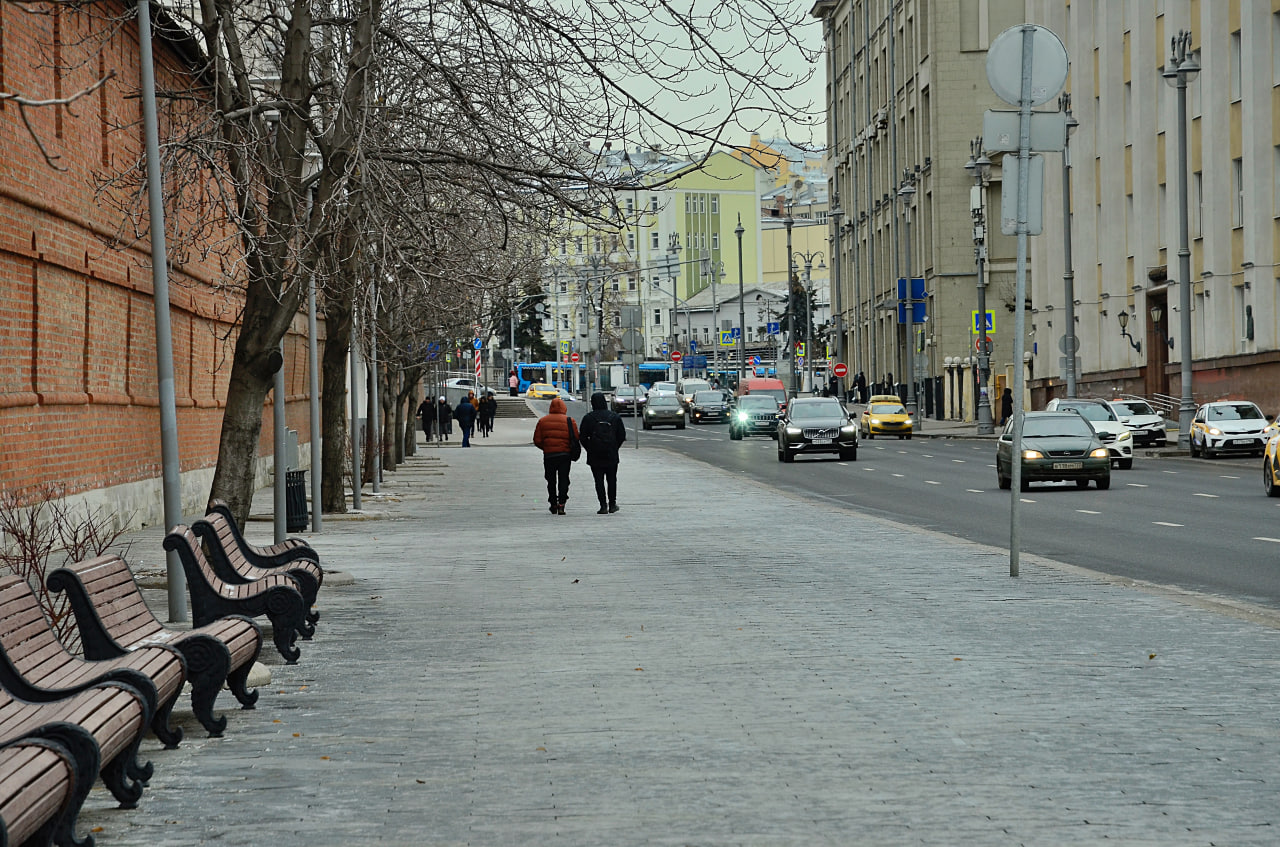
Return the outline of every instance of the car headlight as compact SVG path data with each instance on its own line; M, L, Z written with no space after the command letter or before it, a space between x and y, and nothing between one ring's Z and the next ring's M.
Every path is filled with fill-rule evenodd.
M1109 458L1109 451L1105 448L1099 448L1094 450L1089 454L1091 458Z
M903 423L907 426L912 426L913 422L911 418L907 417Z
M652 416L656 414L655 410L651 409L647 409L646 412L647 415Z
M1044 458L1043 454L1040 451L1028 449L1023 451L1022 456L1023 460L1035 460Z
M746 422L750 419L746 412L740 412L736 415L739 422Z
M1211 427L1206 430L1208 434L1217 436L1222 434L1221 430L1215 427Z
M850 424L841 427L841 433L846 434L856 434L858 428L854 425Z
M877 418L871 418L870 421L871 424L876 426L880 425L880 420Z
M795 426L789 425L786 428L786 433L789 435L801 435L803 431L801 428Z
M1119 441L1131 440L1131 432L1125 431L1118 435L1116 439Z

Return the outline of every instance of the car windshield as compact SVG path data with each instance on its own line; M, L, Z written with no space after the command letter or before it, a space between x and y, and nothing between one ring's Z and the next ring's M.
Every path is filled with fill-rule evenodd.
M680 404L677 398L673 396L663 395L662 396L654 397L648 405L652 408L660 408L664 407L679 408Z
M700 391L694 395L694 403L700 403L713 404L723 402L724 398L723 394L719 391Z
M1143 415L1154 415L1156 414L1152 407L1144 402L1138 401L1125 401L1121 402L1117 401L1112 404L1114 410L1121 414L1134 416Z
M651 386L651 391L658 392L658 391L665 392L675 392L676 388L675 384L670 382L656 382Z
M1261 420L1265 417L1253 403L1233 403L1210 406L1208 410L1208 419L1213 420Z
M1063 404L1059 406L1059 411L1074 411L1090 421L1117 421L1118 419L1113 411L1105 405L1092 403L1081 403L1079 404Z
M1083 418L1072 415L1052 415L1054 416L1038 417L1026 416L1024 420L1023 437L1092 437L1094 433L1089 425Z
M771 411L777 411L777 401L772 397L767 395L754 394L740 397L738 401L738 406L743 409L759 409Z
M843 416L843 410L838 400L833 400L825 402L814 402L794 403L791 412L791 419L796 420L823 419Z
M902 405L896 404L873 404L868 411L874 414L889 415L896 414L906 414L906 410Z

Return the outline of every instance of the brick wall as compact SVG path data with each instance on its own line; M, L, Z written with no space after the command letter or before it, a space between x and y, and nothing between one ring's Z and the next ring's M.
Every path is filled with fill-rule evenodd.
M145 232L132 249L113 250L105 242L123 226L115 204L94 193L100 176L135 160L141 147L137 36L132 22L116 28L102 6L91 6L92 13L65 8L52 14L29 14L13 4L0 3L0 87L34 98L65 96L84 89L110 70L116 75L104 88L69 108L28 109L27 118L59 168L47 165L13 104L0 106L0 296L0 490L25 492L47 481L65 484L70 494L132 486L151 491L162 473L151 270ZM240 311L234 295L212 285L222 273L215 259L182 265L171 273L171 315L181 471L195 479L205 479L214 465L235 335L229 323ZM298 431L300 444L309 442L306 324L300 317L286 341L287 426ZM191 85L177 56L159 39L154 43L159 86L181 80L181 88ZM260 455L271 454L270 406L267 405ZM203 506L197 497L184 510ZM155 515L163 511L155 495Z

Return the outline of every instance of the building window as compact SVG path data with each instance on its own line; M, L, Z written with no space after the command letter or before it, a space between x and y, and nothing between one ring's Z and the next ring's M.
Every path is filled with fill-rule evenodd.
M627 287L628 291L635 291L637 287L637 283L635 275L627 275Z
M617 277L613 277L611 280L611 287L612 291L616 292L620 291L620 286L619 281Z
M662 322L662 309L654 309L653 314L653 320L652 322L654 326L660 326Z
M655 250L660 249L660 233L656 231L651 232L650 247Z
M711 207L711 214L718 214L719 210L718 195L714 195L710 197Z
M1194 229L1196 237L1203 237L1203 231L1202 221L1203 213L1203 176L1202 172L1195 172L1193 175L1193 182L1192 187L1194 196L1193 198L1195 213Z
M615 328L621 328L621 313L615 313L612 317L612 326Z
M685 195L685 210L686 214L691 213L693 209L692 208L692 195Z
M583 253L583 236L575 236L575 251L578 255Z
M628 231L627 236L627 248L629 252L634 252L636 248L636 235L634 231Z
M625 206L627 214L633 214L635 210L634 199L629 197L625 202Z
M1273 215L1280 215L1280 145L1273 146Z
M659 199L657 195L652 195L650 198L650 208L652 212L657 213L659 210Z
M711 235L711 250L719 250L720 246L719 237L719 233L714 231Z
M1241 84L1242 39L1241 32L1237 31L1231 34L1230 47L1230 96L1232 101L1238 101L1241 97Z
M1273 85L1280 85L1280 11L1273 13L1271 30L1272 38L1273 78Z
M568 250L567 242L567 238L561 238L559 248L560 255L566 255Z
M1244 210L1243 159L1237 158L1232 161L1232 174L1234 198L1232 220L1232 227L1238 227L1243 226Z
M1124 99L1123 108L1124 141L1126 145L1132 144L1132 130L1134 122L1132 95L1133 89L1132 82L1125 82L1123 90Z
M594 238L594 243L595 253L600 254L603 248L603 239L601 235L595 235Z

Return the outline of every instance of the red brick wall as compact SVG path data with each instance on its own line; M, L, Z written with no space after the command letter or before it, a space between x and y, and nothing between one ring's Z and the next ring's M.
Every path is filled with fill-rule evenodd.
M145 234L132 250L114 251L104 244L122 225L116 205L95 195L96 176L134 161L141 147L137 36L132 22L113 30L102 6L90 6L92 14L66 8L53 15L29 14L14 5L0 2L0 85L33 98L64 97L89 86L107 69L117 74L102 90L67 109L28 109L28 120L62 171L47 166L14 105L0 106L0 292L0 489L23 492L48 480L65 484L72 493L162 476L151 270ZM214 465L235 335L228 323L239 311L233 296L211 286L222 274L216 259L185 265L171 275L170 297L181 470L207 468ZM286 344L287 426L298 430L301 443L310 441L307 399L305 319L298 319ZM163 41L154 42L160 87L183 74L182 65ZM272 446L269 404L260 451L269 456ZM55 32L64 46L54 47ZM56 56L63 68L50 67Z

